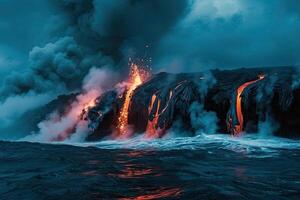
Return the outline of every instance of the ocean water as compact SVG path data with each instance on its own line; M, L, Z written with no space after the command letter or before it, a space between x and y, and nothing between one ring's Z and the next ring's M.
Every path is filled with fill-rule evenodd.
M54 200L61 199L135 199L139 200L162 199L267 199L300 199L300 141L273 137L260 137L252 135L235 138L223 134L206 135L202 134L195 137L172 137L152 140L146 139L141 136L128 140L111 140L89 143L65 143L45 144L26 142L0 141L0 200L35 199L39 200L44 199Z

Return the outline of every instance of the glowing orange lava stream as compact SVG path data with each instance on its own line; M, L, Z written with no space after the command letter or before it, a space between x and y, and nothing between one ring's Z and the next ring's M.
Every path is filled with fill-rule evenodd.
M158 137L159 137L162 132L163 134L164 129L160 129L157 124L158 124L158 120L160 116L161 115L165 112L168 107L171 100L173 96L173 91L170 91L169 96L168 102L167 102L165 107L159 112L161 104L161 100L159 98L158 100L156 110L152 121L150 120L148 120L146 131L147 137L153 138ZM153 109L154 105L155 102L158 97L154 94L151 99L150 106L149 104L148 111L148 115L150 116Z
M264 75L260 75L258 78L258 79L251 81L245 83L238 87L240 88L237 89L236 102L236 113L239 124L234 127L233 134L236 135L240 134L243 130L244 120L242 110L242 97L241 95L245 89L246 88L251 85L265 78L265 76Z
M158 121L160 105L160 101L158 98L158 103L156 109L156 111L154 117L152 121L148 120L147 128L146 130L147 136L153 138L151 137L155 137L157 136L157 132L156 128ZM148 109L148 111L149 115L150 115L153 108L155 102L157 98L158 97L154 94L151 99L150 105Z
M141 73L140 72L137 65L135 64L131 64L131 68L130 75L128 83L128 87L126 93L123 105L120 112L118 119L118 124L117 128L120 134L123 135L127 133L128 133L128 112L132 96L136 88L143 83L144 80L146 79L145 74Z

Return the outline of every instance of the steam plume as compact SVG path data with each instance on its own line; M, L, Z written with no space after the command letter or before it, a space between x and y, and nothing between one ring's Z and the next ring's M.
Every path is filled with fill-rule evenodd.
M71 104L69 109L62 115L57 112L51 113L47 119L43 121L38 124L39 129L40 129L37 135L28 136L25 140L32 140L44 142L69 140L78 142L84 140L87 135L89 131L88 126L88 122L82 119L81 115L85 112L92 106L94 106L95 100L103 91L107 86L109 82L114 79L113 73L104 69L100 69L92 68L86 77L83 82L83 89L82 93L77 96L75 101Z
M209 112L204 110L204 106L201 104L197 102L194 102L190 107L189 111L190 111L191 124L193 128L193 129L197 131L197 133L202 133L211 134L216 133L217 127L217 117L215 113L209 111Z
M204 101L205 97L207 94L208 90L216 84L216 80L210 71L207 71L203 73L203 77L198 83L198 89L201 96L201 102L193 102L190 107L189 109L192 128L198 133L202 133L211 134L216 132L217 130L217 125L218 119L215 112L210 111L206 111L204 108Z

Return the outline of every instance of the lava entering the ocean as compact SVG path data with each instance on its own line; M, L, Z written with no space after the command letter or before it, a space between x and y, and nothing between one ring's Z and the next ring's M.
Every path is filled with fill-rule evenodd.
M148 120L146 132L147 136L152 138L153 137L157 137L157 126L156 128L158 121L160 105L160 98L159 100L155 94L154 94L151 99L150 106L149 104L148 112L149 116L150 116L154 106L156 99L157 101L156 110L153 118L152 121L149 119Z
M118 118L118 122L117 129L119 134L123 136L128 134L128 112L132 96L136 88L140 85L148 78L149 74L148 72L144 70L140 70L136 64L131 64L131 67L129 79L127 83L127 88L125 96L123 105L120 111L119 117Z
M163 134L164 130L164 127L162 130L159 126L158 128L158 120L161 115L165 112L168 107L171 100L173 96L173 91L170 91L168 100L165 107L159 112L161 108L161 101L157 96L156 94L152 95L151 101L148 108L148 119L146 131L147 137L152 138L159 137ZM155 112L152 120L149 119L152 113L154 107L155 111ZM155 104L156 102L157 99L157 104Z
M235 112L238 122L239 123L235 125L231 124L233 123L231 116L229 119L228 125L231 130L232 134L236 136L243 132L244 123L244 119L242 109L242 94L245 89L249 86L265 78L265 76L264 75L260 75L259 74L258 79L251 81L245 83L238 87L236 94L235 105Z

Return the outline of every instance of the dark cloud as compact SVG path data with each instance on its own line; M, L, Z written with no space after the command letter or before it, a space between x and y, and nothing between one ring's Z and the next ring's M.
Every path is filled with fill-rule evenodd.
M24 0L21 2L14 0L0 0L0 69L1 83L4 77L12 71L21 71L29 67L27 60L28 53L34 46L44 44L49 38L49 32L51 29L51 23L54 9L48 1L34 0Z
M145 45L150 43L155 44L159 42L160 38L170 30L170 27L174 26L180 18L185 13L187 6L187 1L183 0L177 0L172 2L172 4L167 0L154 0L150 1L146 0L124 0L118 1L84 0L66 0L64 1L57 1L56 6L60 8L63 12L64 19L68 25L69 29L67 31L70 33L84 46L94 50L99 50L111 56L116 59L122 59L124 52L124 48L128 48L132 49L136 52L144 48Z
M300 63L300 41L298 38L300 27L299 13L300 13L299 1L258 1L247 0L243 1L233 0L217 1L200 0L202 1L194 1L190 6L190 13L180 21L170 34L163 39L154 58L158 69L162 68L167 69L171 66L172 70L183 71L198 71L205 68L229 68L238 67L292 65Z
M51 1L51 7L55 8L51 15L51 23L48 23L48 37L51 42L42 47L35 47L30 51L29 58L29 63L30 67L26 73L19 74L17 73L12 74L6 79L1 91L2 98L9 95L25 93L31 91L41 93L56 87L63 88L70 90L78 88L83 78L91 67L101 67L109 65L120 70L127 68L127 57L129 56L128 49L135 50L130 52L139 52L148 42L153 43L157 43L162 36L167 33L170 27L175 24L180 16L184 13L187 3L183 0L174 1L171 5L167 0L140 1L132 0L113 1L87 0L64 0L62 1ZM34 23L34 29L38 32L38 24ZM30 22L25 25L31 26Z
M46 103L60 94L80 89L81 84L83 79L91 68L98 68L109 67L121 73L127 73L127 60L129 56L134 57L144 56L145 50L145 45L150 45L147 49L147 55L152 57L154 69L175 72L182 72L199 71L217 67L222 68L281 65L295 65L300 63L300 4L298 0L242 0L94 0L0 0L0 108L5 114L0 115L0 122L5 122L5 118L13 118ZM18 109L18 103L24 101L23 109ZM295 80L295 88L299 85Z
M12 48L14 48L18 51L22 51L27 54L33 46L41 44L45 39L49 38L47 31L54 9L48 1L34 0L25 0L21 2L10 0L0 0L0 44Z
M167 0L124 0L114 1L92 0L63 0L47 1L27 0L28 4L21 9L20 4L17 4L23 12L15 13L7 23L0 19L2 27L12 27L15 22L24 26L28 27L23 34L19 27L14 27L18 36L9 36L8 28L2 33L0 39L12 42L3 44L9 44L17 49L25 49L39 42L37 46L30 51L28 66L21 74L17 72L11 75L6 79L1 91L2 99L9 95L25 93L29 91L40 93L56 87L72 90L78 88L82 79L91 67L101 67L109 65L119 71L126 70L128 56L138 56L144 53L145 44L150 44L149 53L153 58L154 69L161 70L184 71L198 71L202 69L219 67L226 68L249 66L294 65L299 63L300 43L298 36L300 29L300 20L298 1L290 0L286 1L230 0L204 0L194 1L176 0L171 2ZM0 62L10 65L16 64L6 57L1 60L0 56ZM12 1L1 0L9 10L13 8ZM5 11L2 18L9 18L9 12ZM24 19L19 22L21 15L25 15ZM30 12L31 8L38 11ZM45 13L50 18L44 17ZM18 47L17 41L21 42Z
M14 73L7 77L1 92L3 96L18 95L25 93L32 92L39 93L48 92L52 90L73 90L81 86L81 81L91 66L100 67L107 67L112 65L112 60L100 53L98 53L91 55L85 55L81 48L72 37L63 37L54 43L50 43L42 47L36 47L29 53L29 61L31 68L24 73Z

